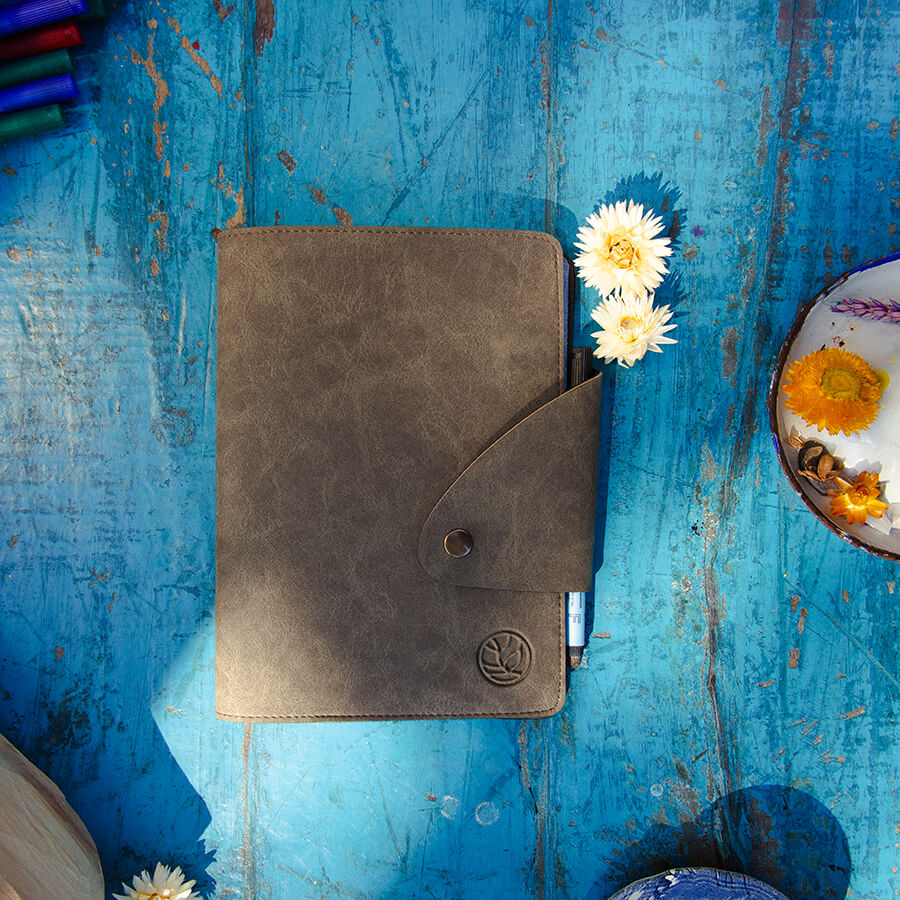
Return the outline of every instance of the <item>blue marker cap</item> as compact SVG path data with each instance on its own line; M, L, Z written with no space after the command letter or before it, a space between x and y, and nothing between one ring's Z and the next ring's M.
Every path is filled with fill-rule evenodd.
M0 36L26 30L44 24L87 12L89 8L89 0L27 0L10 6L0 6Z
M74 79L70 73L63 73L23 84L11 86L0 90L0 114L20 109L57 103L77 96L78 92Z

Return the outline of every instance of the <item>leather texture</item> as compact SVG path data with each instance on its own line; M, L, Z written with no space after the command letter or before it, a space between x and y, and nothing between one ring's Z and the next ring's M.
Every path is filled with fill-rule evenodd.
M438 581L474 587L527 591L590 591L596 501L601 379L598 375L545 404L496 441L461 474L434 508L423 528L419 544L419 558L426 571ZM471 550L456 558L445 551L444 536L459 528L471 535Z
M526 461L511 451L491 476L493 495L519 490L523 465L531 473L532 511L508 521L540 520L545 499L539 473L565 442L570 418L598 414L588 403L551 404L564 390L563 258L558 242L543 233L488 230L272 227L231 230L218 234L216 521L216 705L219 718L256 722L368 719L548 716L562 707L565 690L564 584L549 586L532 571L523 590L463 586L434 578L419 561L419 536L435 505L465 469L504 434L546 404L560 411L559 420L522 446ZM584 534L556 533L550 522L540 540L572 543L581 564L593 530L593 518ZM584 487L593 505L595 485L589 473Z

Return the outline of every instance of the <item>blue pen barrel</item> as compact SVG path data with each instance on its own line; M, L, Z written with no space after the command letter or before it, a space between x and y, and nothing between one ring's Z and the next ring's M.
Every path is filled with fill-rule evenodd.
M86 13L89 8L89 0L28 0L12 5L0 6L0 35L12 34L62 19Z
M0 90L0 114L16 110L56 103L78 96L77 86L71 74L63 73L34 81L5 88Z

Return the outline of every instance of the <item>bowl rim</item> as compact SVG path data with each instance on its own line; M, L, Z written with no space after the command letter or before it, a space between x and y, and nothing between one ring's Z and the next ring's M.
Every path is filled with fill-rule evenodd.
M891 561L900 561L900 553L872 546L843 529L814 505L806 495L798 477L787 460L784 444L779 433L777 412L778 392L785 365L793 344L809 314L819 301L839 287L853 274L890 262L900 260L900 250L861 264L847 271L821 289L798 312L783 342L774 367L766 402L769 419L769 425L775 451L781 467L794 491L816 518L835 534L848 543L873 555Z

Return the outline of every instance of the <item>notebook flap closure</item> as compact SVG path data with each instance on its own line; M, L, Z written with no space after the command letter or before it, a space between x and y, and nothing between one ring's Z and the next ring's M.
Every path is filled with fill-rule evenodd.
M462 586L519 591L585 591L591 588L599 438L601 376L597 376L546 403L493 443L465 469L437 503L424 524L419 541L419 561L436 581Z

